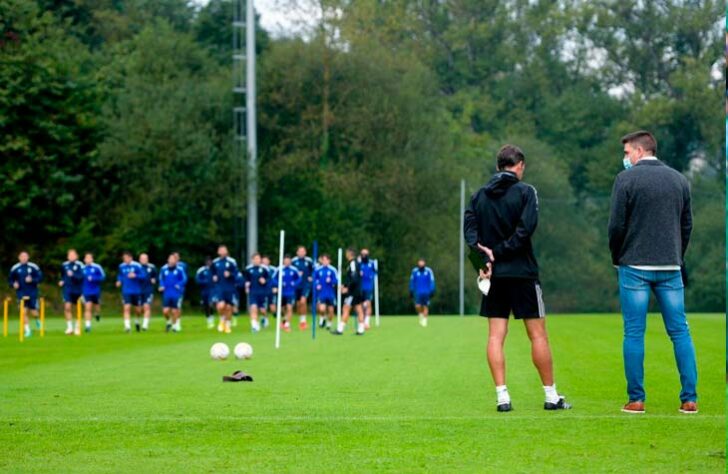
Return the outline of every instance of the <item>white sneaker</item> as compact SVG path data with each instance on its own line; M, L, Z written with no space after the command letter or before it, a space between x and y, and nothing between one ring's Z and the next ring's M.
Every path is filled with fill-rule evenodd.
M218 332L222 332L221 333L225 331L225 324L222 322L218 324L217 328Z
M420 325L423 327L427 327L427 318L423 316L420 321Z
M65 330L65 334L68 335L73 335L74 333L74 332L73 328L68 328Z

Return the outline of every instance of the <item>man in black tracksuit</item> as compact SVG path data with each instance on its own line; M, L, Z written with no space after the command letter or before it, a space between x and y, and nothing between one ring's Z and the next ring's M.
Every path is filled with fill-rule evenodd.
M538 198L535 188L521 181L525 168L525 156L517 146L505 145L499 151L497 157L497 172L486 185L473 195L465 212L464 225L464 237L471 250L471 260L478 270L481 278L491 278L491 286L487 296L483 296L480 314L489 318L488 362L496 386L497 410L503 412L512 410L510 397L505 382L505 362L503 349L510 312L517 319L523 319L532 345L532 357L543 383L545 395L544 409L551 410L570 408L563 396L559 395L554 384L552 361L545 324L545 309L538 277L538 266L530 239L536 229L538 218Z
M364 322L363 300L361 289L361 268L360 263L357 259L357 254L354 248L348 248L346 251L346 257L348 261L347 266L343 275L342 292L344 298L342 316L341 320L338 324L336 331L331 332L335 335L342 335L349 318L352 308L355 310L357 317L356 335L363 335L365 331Z

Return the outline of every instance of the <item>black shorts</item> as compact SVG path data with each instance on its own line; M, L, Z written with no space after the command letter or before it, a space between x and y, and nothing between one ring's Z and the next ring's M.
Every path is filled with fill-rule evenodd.
M491 282L491 287L488 295L482 297L480 315L491 318L508 318L512 311L515 319L532 319L545 317L545 308L539 280L519 278L494 278Z
M352 307L358 305L362 304L364 300L363 299L360 291L350 291L343 295L342 294L343 301L343 305Z

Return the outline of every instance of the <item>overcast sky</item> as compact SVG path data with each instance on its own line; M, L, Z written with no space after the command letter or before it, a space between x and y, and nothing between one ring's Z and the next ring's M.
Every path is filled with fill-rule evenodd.
M306 14L302 12L293 12L286 8L289 0L254 0L254 4L256 11L261 17L261 24L265 30L275 36L280 36L300 32L303 27L306 23ZM203 5L207 4L209 0L192 0L195 4Z

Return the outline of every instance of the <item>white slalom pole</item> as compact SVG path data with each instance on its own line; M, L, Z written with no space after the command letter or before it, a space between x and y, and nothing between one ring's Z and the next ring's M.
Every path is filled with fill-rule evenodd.
M341 286L343 279L342 272L341 274L342 268L341 269L342 261L342 250L340 247L338 250L338 264L337 264L339 279L339 284L337 288L337 331L339 330L341 319Z
M375 322L376 328L380 326L379 298L378 272L378 260L374 260L375 275L374 280L374 302L375 318Z
M277 292L277 303L275 347L277 350L280 346L281 315L282 299L283 260L284 254L285 231L281 230L280 235L279 265Z
M464 245L464 222L465 200L465 180L462 178L461 183L460 210L460 220L459 241L460 245L459 264L459 312L460 316L464 316L464 258L465 254Z

